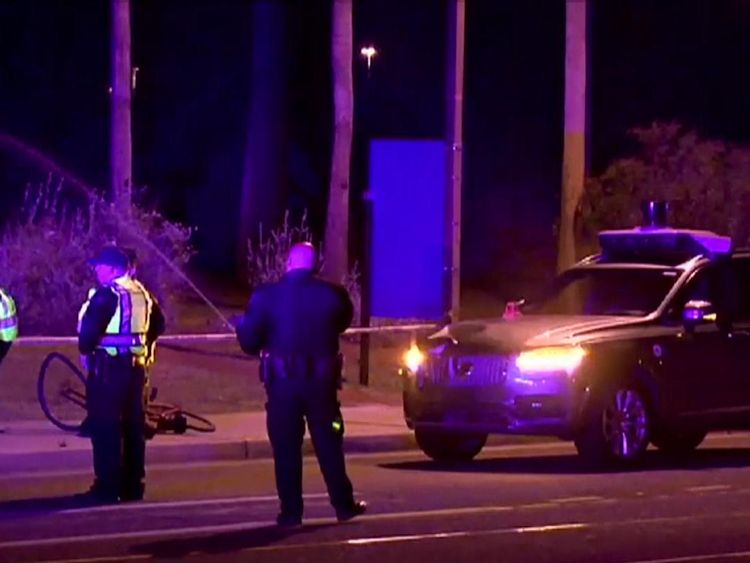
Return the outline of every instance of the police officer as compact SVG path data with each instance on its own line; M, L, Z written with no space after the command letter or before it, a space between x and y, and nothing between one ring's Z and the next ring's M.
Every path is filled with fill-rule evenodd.
M14 340L16 339L18 331L18 321L15 303L10 295L0 288L0 364L9 351ZM7 429L0 426L0 433L4 433Z
M16 338L18 333L18 320L15 302L10 295L0 288L0 363L4 359L10 349L13 342Z
M144 393L144 409L150 400L151 392L151 387L149 369L155 361L155 353L156 341L146 342L146 347ZM135 250L131 248L122 248L123 253L128 257L128 265L127 274L138 289L144 293L148 292L144 285L137 279L137 254ZM88 302L98 288L92 288L88 290L87 300L82 306L79 312L78 319L78 332L80 335L80 329L82 317L88 305ZM90 417L87 415L82 422L77 435L84 437L90 437ZM146 439L151 439L155 434L156 428L149 425L147 420L146 435ZM81 359L81 364L85 366L85 355ZM157 302L156 298L152 296L153 301Z
M90 262L94 269L99 287L82 307L78 342L80 353L84 356L89 379L87 387L87 403L89 414L89 427L93 449L95 481L86 495L92 501L105 503L143 499L144 492L145 463L144 414L143 398L147 342L153 342L164 332L165 322L161 309L142 285L135 284L128 274L129 263L127 255L117 247L107 246Z
M344 287L318 279L313 273L317 260L315 248L310 243L299 243L290 248L286 272L279 282L259 286L254 293L244 316L237 325L237 336L244 353L261 356L261 368L267 395L267 427L274 457L276 484L281 507L277 522L280 526L300 526L303 512L301 450L306 420L332 505L340 522L365 513L366 503L354 500L352 485L346 474L342 445L343 423L337 396L342 368L339 351L339 336L351 323L354 308Z

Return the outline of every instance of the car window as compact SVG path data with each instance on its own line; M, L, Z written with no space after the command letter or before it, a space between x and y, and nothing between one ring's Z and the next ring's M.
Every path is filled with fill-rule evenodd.
M644 316L656 310L678 279L679 271L668 268L584 268L571 270L558 277L550 289L538 300L530 303L524 308L524 312L536 314L589 315L613 315Z
M734 291L734 298L732 316L735 321L750 322L750 258L736 258L732 264L735 284Z
M684 306L690 300L708 301L712 304L722 318L727 321L738 320L744 315L750 319L750 302L746 298L744 303L738 290L740 286L738 282L739 272L737 263L727 261L711 264L697 271L687 282L678 294L669 308L668 317L672 320L680 320ZM750 280L750 263L747 267L748 280Z

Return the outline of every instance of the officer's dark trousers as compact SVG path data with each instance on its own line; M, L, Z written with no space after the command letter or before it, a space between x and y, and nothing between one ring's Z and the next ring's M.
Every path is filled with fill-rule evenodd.
M303 377L274 377L267 385L268 401L266 406L268 432L274 454L276 482L282 513L292 516L301 516L303 511L302 488L302 446L306 420L318 460L327 488L331 503L336 510L350 510L354 502L352 486L346 474L343 450L343 426L334 378Z
M0 362L3 362L2 361L7 354L13 344L10 342L0 342Z
M116 495L122 492L137 492L145 476L144 404L143 399L145 373L143 367L133 366L132 356L126 355L112 357L98 351L94 357L93 368L87 387L87 397L97 490L109 494Z

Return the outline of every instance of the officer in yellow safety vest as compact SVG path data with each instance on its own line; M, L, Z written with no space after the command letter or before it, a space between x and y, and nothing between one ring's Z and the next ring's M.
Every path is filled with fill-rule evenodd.
M0 363L7 354L18 333L18 320L15 302L10 295L0 288Z
M107 246L90 263L95 271L99 287L82 306L80 314L78 344L88 374L87 391L88 423L93 449L95 481L90 490L82 496L95 503L108 503L143 499L144 494L145 460L144 416L143 394L148 343L153 343L164 332L165 322L161 309L142 284L136 284L128 274L129 262L127 255L116 246Z
M144 395L144 409L148 404L151 393L150 373L148 369L155 363L155 356L156 340L146 343ZM128 258L128 265L127 274L138 288L142 292L150 294L142 283L137 278L137 255L134 249L128 248L123 248L122 250ZM77 333L80 334L81 320L87 308L89 301L98 288L90 288L87 294L87 299L81 307L78 314L78 326ZM78 432L79 436L87 437L90 436L90 419L87 415L82 422ZM87 370L86 357L81 355L81 365ZM149 439L153 437L153 432L147 432L146 438ZM155 298L151 296L152 300L156 302Z

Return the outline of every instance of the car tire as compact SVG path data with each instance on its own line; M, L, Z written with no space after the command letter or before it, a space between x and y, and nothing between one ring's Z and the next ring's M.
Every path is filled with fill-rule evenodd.
M703 441L707 435L707 431L700 429L673 429L671 430L661 430L655 433L651 440L655 447L666 454L672 456L684 456L693 452Z
M651 416L646 396L639 388L633 385L625 384L604 389L593 395L585 414L582 428L574 439L575 445L579 454L587 463L595 465L621 465L634 463L640 459L648 446L650 437Z
M436 461L469 461L478 455L486 443L487 434L480 434L416 428L415 433L416 441L421 450L429 457Z

